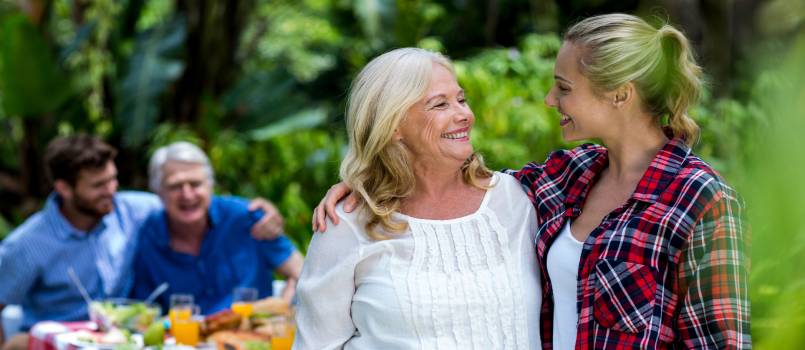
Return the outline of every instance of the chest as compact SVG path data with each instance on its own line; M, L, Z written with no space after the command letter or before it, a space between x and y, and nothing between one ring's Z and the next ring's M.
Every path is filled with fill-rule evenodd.
M401 211L409 216L433 220L443 220L470 215L478 210L484 198L485 191L475 188L465 188L459 191L447 192L441 197L431 197L417 196L403 201Z
M364 250L363 258L356 268L356 289L351 309L353 318L359 331L366 329L381 334L417 338L425 348L498 348L517 349L528 348L527 310L537 310L539 283L529 279L530 274L521 263L512 232L493 217L489 220L468 220L445 225L435 225L419 222L409 222L409 231L404 238L373 245ZM377 324L387 328L377 331Z
M197 256L200 254L202 243L202 239L198 238L191 238L185 239L171 238L170 243L170 248L175 252L192 256Z
M540 217L537 246L538 255L543 262L549 250L556 240L564 225L569 221L573 221L572 232L585 232L583 252L581 258L582 264L586 262L592 264L601 259L618 259L651 266L662 269L679 262L681 252L694 227L697 218L695 213L661 202L651 203L629 200L624 205L613 208L607 205L605 209L593 210L587 218L585 223L579 221L583 214L563 205L548 213L543 213Z
M29 296L38 302L54 301L71 302L79 302L83 300L70 277L68 271L73 270L92 298L101 298L105 296L104 285L99 269L100 260L104 254L97 243L88 239L65 241L58 244L43 244L38 252L48 258L39 262L39 271L41 272L34 288L38 293L33 293Z
M573 221L573 228L572 233L575 238L580 241L584 241L594 229L600 225L605 216L611 213L620 207L626 205L636 185L636 181L624 184L619 184L609 180L602 176L602 180L590 189L581 207L581 212Z

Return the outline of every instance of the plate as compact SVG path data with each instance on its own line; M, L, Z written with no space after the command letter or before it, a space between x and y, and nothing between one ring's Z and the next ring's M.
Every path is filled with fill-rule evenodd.
M57 349L66 348L67 345L86 350L114 350L119 346L125 344L101 344L90 340L93 339L97 339L103 336L99 333L94 333L86 331L78 331L59 334L55 336L54 341ZM141 348L143 343L142 336L138 334L131 335L131 339L135 342L132 344L135 349Z

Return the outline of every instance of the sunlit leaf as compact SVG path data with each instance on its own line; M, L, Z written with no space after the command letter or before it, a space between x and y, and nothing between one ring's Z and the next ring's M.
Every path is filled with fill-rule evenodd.
M253 140L261 141L292 132L298 130L313 128L320 125L326 120L327 116L326 110L322 108L313 108L301 112L278 121L262 128L255 130L249 134Z

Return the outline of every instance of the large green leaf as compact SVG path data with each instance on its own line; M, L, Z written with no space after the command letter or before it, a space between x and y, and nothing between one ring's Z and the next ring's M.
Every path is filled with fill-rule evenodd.
M72 92L67 77L58 65L56 60L42 34L25 16L16 14L6 16L0 19L0 87L3 91L3 97L2 104L6 114L10 115L31 116L53 111L68 99Z
M278 136L287 134L294 131L314 128L322 124L327 119L327 112L325 108L311 108L300 112L282 119L276 122L259 129L253 131L249 134L253 140L262 141Z
M253 72L240 78L222 97L221 101L226 113L236 117L231 120L227 120L228 126L232 126L239 131L254 130L278 121L303 109L309 108L313 102L304 93L301 86L287 70L281 69L272 69Z
M177 19L143 32L139 34L135 46L134 53L129 60L127 69L118 87L118 95L117 114L120 124L124 126L121 131L124 144L131 147L140 145L146 140L155 128L159 110L159 97L165 92L169 85L177 79L185 68L182 61L173 57L180 49L184 41L186 33L183 20Z

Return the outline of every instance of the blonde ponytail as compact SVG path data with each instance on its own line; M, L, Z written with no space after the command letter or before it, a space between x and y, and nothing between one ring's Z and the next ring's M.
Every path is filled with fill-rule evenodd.
M583 56L581 62L582 71L597 91L612 91L626 83L633 82L642 98L646 109L657 118L667 117L669 127L674 137L684 138L690 146L697 141L699 128L687 114L688 109L697 102L701 89L701 69L696 63L688 41L682 33L667 23L658 29L636 16L625 14L609 14L587 18L571 27L565 35L564 40L579 45L583 48Z
M657 32L664 53L663 62L667 67L668 76L664 93L665 99L663 104L668 116L668 125L674 136L684 138L690 146L698 140L699 132L699 126L687 114L689 107L696 104L700 96L702 83L701 78L702 70L696 63L687 39L680 31L669 25L663 25Z

